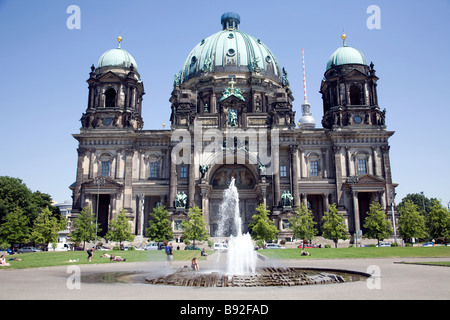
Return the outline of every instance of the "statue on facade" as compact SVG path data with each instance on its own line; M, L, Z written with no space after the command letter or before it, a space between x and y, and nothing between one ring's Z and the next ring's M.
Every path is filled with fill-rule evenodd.
M176 196L175 203L176 208L186 208L187 202L187 195L182 191L183 192L178 192Z
M209 168L209 166L207 165L200 165L199 168L201 175L201 179L204 179L207 172Z
M237 122L238 118L237 111L234 109L230 109L228 112L228 122L229 126L234 127L238 126L237 125Z
M284 191L281 197L281 201L282 207L292 207L293 197L290 192L291 191Z

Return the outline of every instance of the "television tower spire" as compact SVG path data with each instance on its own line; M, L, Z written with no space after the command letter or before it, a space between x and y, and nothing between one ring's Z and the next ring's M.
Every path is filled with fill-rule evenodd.
M302 56L303 76L304 98L304 102L302 105L302 116L299 121L299 126L302 130L302 128L309 129L314 129L316 123L310 111L310 105L307 100L306 81L305 69L304 54L304 50L302 47Z

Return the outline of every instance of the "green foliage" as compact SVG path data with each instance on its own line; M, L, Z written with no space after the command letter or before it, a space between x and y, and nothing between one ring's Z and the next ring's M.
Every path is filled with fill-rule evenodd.
M345 221L344 217L337 212L336 204L329 205L329 211L324 213L322 220L322 228L323 232L322 236L327 239L333 240L337 249L337 244L339 239L344 240L348 240L348 230L346 224L345 226Z
M420 193L416 193L414 194L407 194L407 196L403 198L401 202L398 204L397 209L400 211L407 201L409 201L413 203L417 206L417 210L422 216L426 216L427 213L430 212L432 205L433 201L434 201L438 200L434 198L428 198L423 195Z
M254 240L256 240L257 244L259 245L265 241L273 240L277 238L276 237L279 231L274 225L274 223L269 218L270 211L265 208L264 204L260 204L256 209L258 213L252 216L252 221L249 225L249 229L251 230L251 235Z
M153 213L149 213L151 217L150 224L148 228L146 228L146 234L149 239L153 241L162 242L166 240L170 240L173 239L173 234L170 221L168 212L165 208L165 206L159 206L153 209Z
M29 222L28 217L24 214L23 210L18 207L17 206L14 210L8 213L3 217L1 226L0 227L0 238L4 242L6 242L11 245L23 243L27 243L30 237L30 233Z
M401 207L398 207L399 217L399 235L403 238L405 242L411 242L411 238L425 238L427 234L425 224L425 219L419 212L417 205L410 200L406 200Z
M53 215L57 215L59 213L59 209L53 206L51 197L47 194L37 191L33 193L19 178L14 178L6 176L0 176L0 220L9 213L14 211L17 207L21 209L28 218L31 224L37 217L42 209L49 208Z
M72 230L69 235L70 239L74 242L83 242L83 248L85 248L85 243L95 240L96 222L96 218L89 207L84 207L80 213L76 218L72 220ZM97 231L100 232L102 228L99 228L99 224L97 224Z
M313 216L312 211L308 209L306 205L302 204L301 206L296 208L296 215L289 220L291 225L291 229L293 232L293 237L299 239L305 240L314 238L318 231L315 227L316 223Z
M189 209L188 218L182 222L183 236L185 243L187 239L192 240L195 247L195 241L207 241L209 237L208 236L208 232L206 228L206 223L203 216L202 211L197 205Z
M67 222L65 218L59 220L54 216L49 208L43 209L34 222L32 231L30 236L30 240L35 243L44 243L57 242L58 232L63 230L66 228Z
M378 202L372 202L370 205L369 210L365 219L364 226L367 230L365 236L366 238L373 239L377 239L378 243L382 240L388 238L393 232L393 230L390 223L387 219L385 212L381 206Z
M134 236L132 233L132 227L126 215L126 212L123 208L114 218L110 220L107 235L106 233L105 238L111 241L119 242L119 246L121 246L121 243L125 241L134 241Z
M440 202L436 200L432 200L432 205L428 214L426 217L426 224L430 237L435 239L443 237L446 243L448 238L450 238L450 214L448 210L440 204Z

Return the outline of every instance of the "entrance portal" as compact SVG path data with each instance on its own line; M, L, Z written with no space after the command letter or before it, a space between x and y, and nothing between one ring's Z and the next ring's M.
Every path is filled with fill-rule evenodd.
M98 196L98 220L100 232L98 232L98 236L103 237L105 236L108 230L108 223L110 208L110 195L108 194L101 194L99 195Z

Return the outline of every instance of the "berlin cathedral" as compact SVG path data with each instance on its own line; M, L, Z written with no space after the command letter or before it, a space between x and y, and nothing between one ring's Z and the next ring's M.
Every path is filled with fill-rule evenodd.
M73 192L73 218L87 205L97 214L102 236L107 232L109 220L124 208L136 236L141 236L148 225L153 208L163 204L169 212L175 237L182 235L181 224L192 206L201 207L210 236L217 236L218 214L224 191L233 178L238 189L243 231L247 230L258 205L263 202L270 211L270 218L279 230L279 238L291 238L288 219L293 216L297 206L304 204L312 211L320 236L322 216L333 203L344 218L351 236L364 229L363 225L370 203L377 200L388 214L392 208L396 184L392 182L388 140L395 132L386 130L385 111L378 105L376 72L373 63L368 64L362 52L345 44L345 34L341 35L344 43L329 57L320 87L323 103L321 127L317 126L306 97L306 88L298 121L293 110L293 97L286 70L282 68L272 52L262 41L240 30L240 16L234 12L221 15L221 30L202 40L189 53L180 72L174 76L173 90L169 99L171 105L170 128L161 130L143 130L142 116L144 85L137 62L121 45L121 36L118 47L104 52L89 73L87 107L82 115L80 132L73 135L78 142L78 158L75 184L70 187Z

